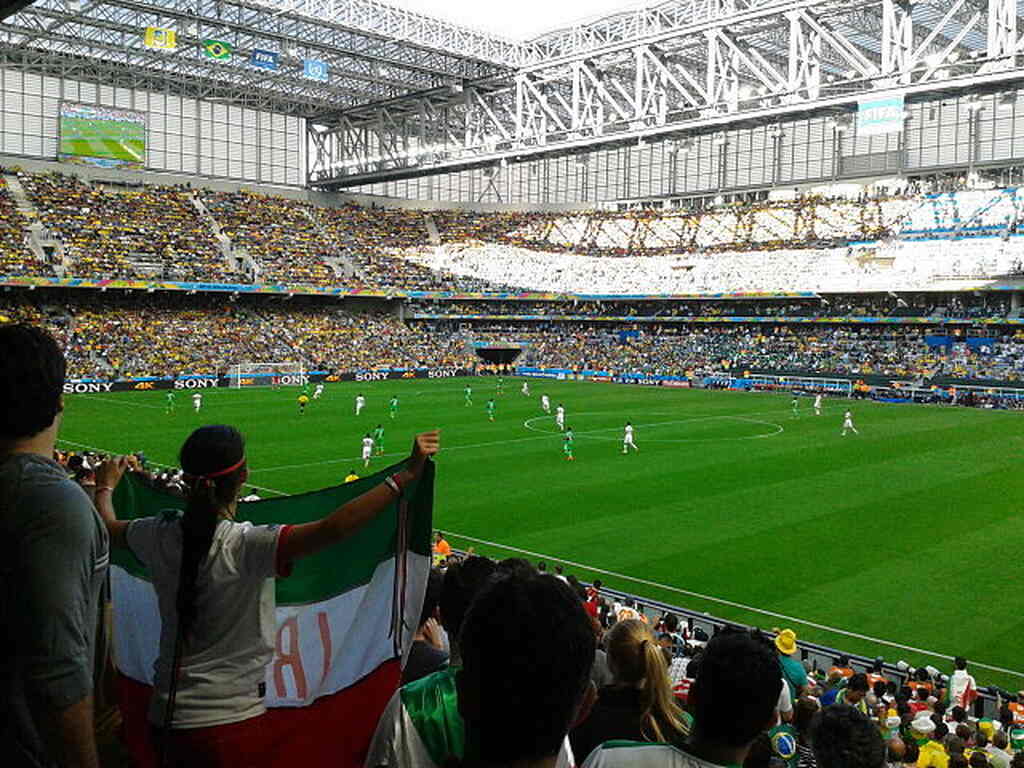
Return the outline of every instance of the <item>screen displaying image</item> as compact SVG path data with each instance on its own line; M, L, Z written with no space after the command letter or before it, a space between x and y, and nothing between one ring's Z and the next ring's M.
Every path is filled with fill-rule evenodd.
M143 168L146 158L146 115L135 111L65 102L60 107L60 139L58 156L61 160L112 167Z

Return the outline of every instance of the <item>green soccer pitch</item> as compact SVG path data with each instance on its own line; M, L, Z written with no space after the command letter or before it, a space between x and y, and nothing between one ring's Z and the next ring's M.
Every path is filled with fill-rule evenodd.
M656 599L766 628L791 625L801 637L849 651L948 669L952 665L928 652L966 657L1006 671L973 667L980 682L1024 689L1020 645L1024 583L1016 574L1024 540L1019 511L1024 479L1017 463L1024 444L1024 414L926 406L849 402L859 435L840 436L845 399L827 400L819 418L804 397L794 418L787 395L680 390L531 379L529 399L520 394L521 379L506 379L493 424L486 418L485 401L496 393L494 378L326 384L325 396L299 415L295 387L204 391L203 410L195 415L189 391L178 391L174 414L165 413L165 391L68 396L62 436L66 448L92 447L117 452L144 450L154 462L170 464L187 433L203 423L232 423L247 435L251 481L265 494L298 492L339 483L350 470L365 475L359 459L361 437L382 423L386 455L372 462L371 473L405 456L415 432L442 427L434 521L456 546L487 554L567 561L567 572ZM554 420L540 411L539 396L544 392L567 409L567 423L575 432L575 462L565 461ZM622 454L622 426L632 421L639 453ZM389 420L387 404L393 394L400 398L398 417ZM357 391L368 399L362 416L353 415ZM473 386L473 406L464 405L464 384Z

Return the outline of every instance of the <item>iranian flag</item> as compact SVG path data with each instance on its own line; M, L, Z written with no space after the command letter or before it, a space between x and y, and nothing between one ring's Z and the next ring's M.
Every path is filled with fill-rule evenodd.
M352 537L330 549L296 563L292 575L276 581L277 614L276 653L266 672L266 727L278 730L278 750L267 757L266 765L293 768L298 765L361 766L378 719L399 684L404 651L409 649L419 616L429 570L434 465L429 461L417 483L407 490L403 500L392 505ZM113 651L126 746L139 767L156 768L147 715L161 624L155 592L143 567L128 550L112 553ZM399 467L392 467L373 476L325 490L239 505L239 519L259 524L297 524L316 520L377 484ZM118 487L114 501L120 520L161 514L185 506L182 498L152 489L130 475Z

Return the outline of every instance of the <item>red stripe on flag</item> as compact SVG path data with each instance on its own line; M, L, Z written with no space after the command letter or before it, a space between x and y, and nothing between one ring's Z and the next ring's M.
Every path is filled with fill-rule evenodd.
M238 737L248 746L258 749L260 766L267 768L293 768L297 765L330 765L342 768L361 768L365 761L369 745L381 714L400 682L401 670L399 661L395 659L384 663L357 683L335 694L323 697L307 707L271 707L264 716L237 724ZM123 720L122 741L138 768L158 768L147 715L152 688L119 674L117 681L118 696ZM256 734L260 744L252 743Z

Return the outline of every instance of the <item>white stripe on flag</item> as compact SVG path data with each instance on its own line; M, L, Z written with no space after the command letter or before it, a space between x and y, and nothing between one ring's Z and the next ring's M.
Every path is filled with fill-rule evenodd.
M274 659L267 669L267 707L306 707L321 696L334 693L354 684L393 657L394 645L388 634L390 627L395 561L391 559L378 564L370 582L322 602L298 606L278 606L277 611L277 647ZM111 569L114 605L114 649L117 668L129 678L151 685L159 644L160 620L155 591L150 583L115 566ZM407 615L402 640L403 656L407 655L416 629L430 565L430 558L410 552L406 591L406 605L416 607L416 615ZM305 691L299 691L298 679L305 681Z

